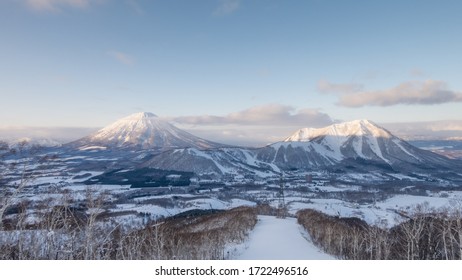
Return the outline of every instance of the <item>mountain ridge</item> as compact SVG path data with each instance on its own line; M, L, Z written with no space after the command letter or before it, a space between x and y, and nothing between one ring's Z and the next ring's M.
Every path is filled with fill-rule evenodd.
M365 119L360 119L362 120L357 120L335 124L321 128L303 128L298 130L293 134L285 139L284 142L304 142L309 141L317 137L329 135L332 136L350 136L354 135L359 136L366 134L370 134L376 137L381 137L388 138L393 136L389 131L381 127L369 120Z
M176 150L167 152L154 158L147 164L160 169L164 168L173 170L199 172L202 168L204 173L213 172L220 174L240 174L246 170L252 174L259 174L263 168L272 173L278 173L282 170L298 170L358 168L365 171L375 169L385 170L395 172L412 172L418 170L424 170L453 169L453 161L442 156L418 148L395 136L385 129L368 120L358 120L354 121L336 124L322 128L313 129L307 128L299 130L284 140L259 148L240 148L212 149L200 154L191 150Z
M406 173L445 170L455 170L454 166L462 165L442 156L418 148L395 136L385 129L368 120L358 120L335 124L321 128L303 128L281 141L259 148L232 147L203 139L177 128L168 122L151 113L140 112L121 119L86 137L71 143L74 149L83 150L101 149L107 151L125 151L124 156L129 157L142 150L142 156L137 159L139 166L159 169L192 172L197 174L238 175L244 174L265 177L280 173L285 170L346 170L353 168L360 171L377 170Z

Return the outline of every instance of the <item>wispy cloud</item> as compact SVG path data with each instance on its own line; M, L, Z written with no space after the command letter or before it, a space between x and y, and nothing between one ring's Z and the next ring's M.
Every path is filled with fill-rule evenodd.
M108 51L107 54L115 59L121 63L129 66L134 65L135 61L133 57L131 55L118 51L117 51L111 50L113 51Z
M296 130L292 127L282 127L274 128L267 126L261 127L253 127L249 129L231 127L223 128L195 127L185 127L184 129L193 134L202 138L211 140L216 142L230 145L243 146L261 147L265 145L281 141L289 136Z
M394 134L405 139L412 140L441 140L460 139L462 136L462 120L445 120L443 121L415 122L395 123L383 123L382 125L388 129Z
M363 90L363 86L359 84L349 83L339 84L341 83L333 83L326 80L319 80L317 86L318 90L322 93L343 93L341 94L354 93Z
M65 143L76 140L89 134L95 132L98 128L84 127L0 127L0 141L4 140L8 141L12 141L23 138L27 138L39 140L40 139L52 139L62 143Z
M30 8L39 11L44 11L55 12L59 11L63 8L68 8L66 7L75 8L80 8L82 9L88 7L91 3L96 2L101 0L25 0L26 5Z
M240 0L220 0L219 2L219 6L214 10L213 15L218 16L222 16L230 14L238 10L240 6Z
M222 116L214 115L204 115L172 117L166 119L173 122L180 127L194 134L204 138L223 143L234 145L243 145L260 146L280 141L290 135L295 131L303 127L323 127L331 124L334 122L329 115L312 108L306 108L297 110L293 107L279 104L266 104L227 114Z
M231 125L252 126L256 125L263 126L272 126L276 125L289 126L322 126L330 124L333 122L329 115L323 113L316 109L307 108L298 110L290 106L275 104L266 104L268 105L257 106L223 116L209 115L191 116L175 117L172 120L178 123L192 125Z
M333 84L326 81L321 81L318 85L318 91L325 93L333 93L339 95L339 100L337 104L341 106L348 107L379 106L383 107L403 104L404 105L432 105L456 102L462 102L462 92L455 91L448 88L447 84L441 81L429 80L425 81L413 81L405 82L389 89L376 91L364 91L362 85L346 84Z

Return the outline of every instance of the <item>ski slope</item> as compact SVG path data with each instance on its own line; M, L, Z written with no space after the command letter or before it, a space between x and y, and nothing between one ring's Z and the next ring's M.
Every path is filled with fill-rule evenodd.
M258 216L259 221L250 235L244 250L236 259L245 260L333 260L335 258L321 251L309 241L303 237L303 230L294 218L279 219L272 216Z

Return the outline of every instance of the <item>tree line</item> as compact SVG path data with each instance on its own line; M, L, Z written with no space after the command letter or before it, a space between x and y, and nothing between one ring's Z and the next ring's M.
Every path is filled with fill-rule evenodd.
M52 207L43 216L40 221L32 227L21 226L23 219L19 216L16 222L17 227L11 227L11 220L9 226L0 231L0 260L38 260L42 259L53 260L123 260L186 259L222 259L227 258L226 245L242 243L257 221L256 209L248 207L241 207L217 213L207 214L192 218L186 217L153 221L141 227L137 226L131 228L125 223L118 223L113 219L104 219L105 214L100 205L104 200L98 197L87 205L85 211L77 210L69 204L64 204Z
M462 260L462 215L461 208L457 207L435 210L424 204L416 207L409 213L400 213L406 217L404 221L390 228L379 224L371 225L358 218L344 218L328 215L315 210L309 209L302 210L297 213L298 222L307 230L315 244L326 252L342 259L365 260Z

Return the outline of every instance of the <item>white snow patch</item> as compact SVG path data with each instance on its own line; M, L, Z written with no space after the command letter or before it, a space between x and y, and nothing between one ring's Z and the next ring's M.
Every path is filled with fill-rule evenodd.
M401 144L401 140L397 139L393 139L393 142L403 151L410 156L415 158L416 159L420 161L420 159L405 149Z
M85 146L87 147L82 147L78 149L82 151L93 150L106 150L107 148L108 147L100 146Z

